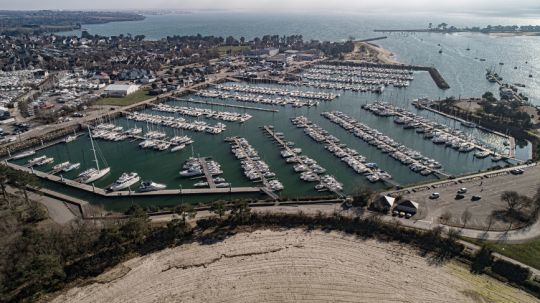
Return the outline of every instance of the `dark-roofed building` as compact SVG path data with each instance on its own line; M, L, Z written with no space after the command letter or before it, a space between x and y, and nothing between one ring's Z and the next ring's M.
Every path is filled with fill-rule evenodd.
M416 202L409 200L405 200L401 202L399 202L395 208L395 210L399 210L398 211L412 214L416 214L418 210L419 206L420 205Z

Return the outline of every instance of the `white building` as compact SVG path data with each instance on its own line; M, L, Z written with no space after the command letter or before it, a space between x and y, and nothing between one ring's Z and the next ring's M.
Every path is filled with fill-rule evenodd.
M128 84L124 85L116 84L110 84L105 90L106 95L110 97L124 97L138 91L139 87L138 85Z

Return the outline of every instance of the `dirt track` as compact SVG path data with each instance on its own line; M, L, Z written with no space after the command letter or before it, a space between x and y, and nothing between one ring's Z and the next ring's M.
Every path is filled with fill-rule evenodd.
M145 257L133 259L98 277L95 282L79 288L75 288L56 298L53 302L280 302L539 302L531 296L484 276L473 276L462 266L452 263L442 266L428 265L428 259L419 256L414 250L397 244L358 240L353 237L335 233L324 233L320 231L306 232L302 230L274 231L265 230L252 233L241 233L216 244L208 245L192 244L165 250Z

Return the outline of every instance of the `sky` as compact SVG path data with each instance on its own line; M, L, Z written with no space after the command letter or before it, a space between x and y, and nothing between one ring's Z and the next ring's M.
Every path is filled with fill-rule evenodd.
M0 0L0 9L14 10L19 9L64 9L71 10L80 9L85 10L89 9L110 10L165 9L204 10L212 9L223 10L236 10L274 12L343 12L354 13L387 12L391 13L424 12L473 13L516 16L540 16L540 0L453 0L449 1L441 0L350 0L150 0L94 0L90 1L72 0Z

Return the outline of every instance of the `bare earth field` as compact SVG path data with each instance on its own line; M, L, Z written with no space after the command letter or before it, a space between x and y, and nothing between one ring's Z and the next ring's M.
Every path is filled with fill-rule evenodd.
M211 245L191 244L169 249L143 257L130 260L105 273L86 285L72 289L56 298L53 302L274 302L529 302L540 302L526 293L484 276L472 276L466 268L456 263L449 263L443 266L431 265L413 249L393 243L382 243L371 240L365 241L334 232L326 233L319 231L307 232L303 230L272 231L264 230L251 233L240 233L225 240Z

